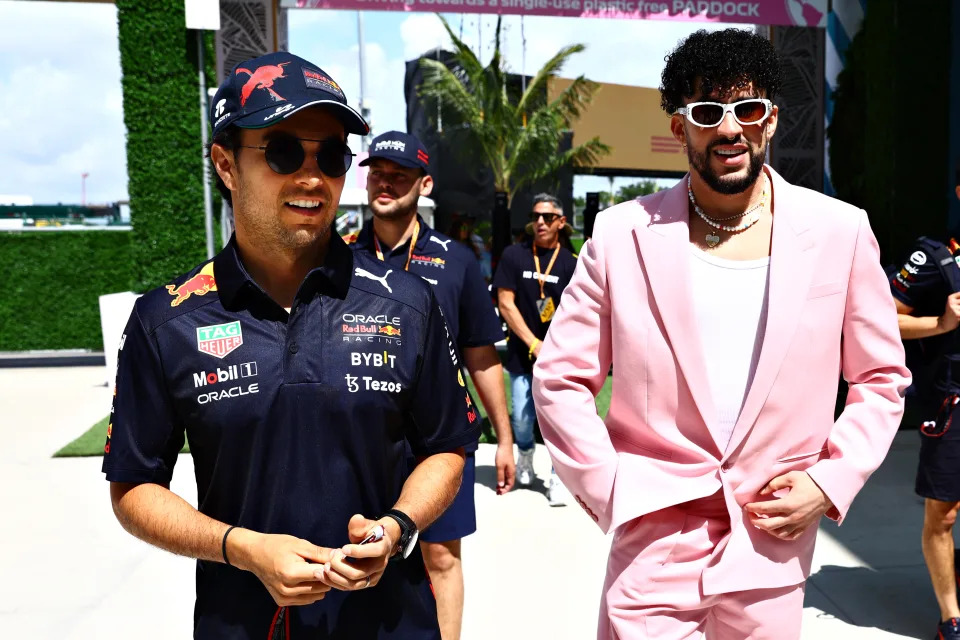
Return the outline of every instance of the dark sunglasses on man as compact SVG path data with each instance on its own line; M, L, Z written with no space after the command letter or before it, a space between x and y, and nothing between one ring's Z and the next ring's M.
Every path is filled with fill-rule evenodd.
M239 145L243 148L259 149L264 151L264 157L269 167L275 172L282 175L288 175L296 172L301 168L306 157L302 142L319 142L320 146L315 155L317 164L321 172L328 177L336 178L345 175L352 164L354 155L344 141L334 138L324 140L303 139L288 135L274 137L262 146L255 146Z
M561 217L564 214L550 213L543 213L534 211L529 214L530 220L535 222L541 217L543 217L545 224L551 224Z

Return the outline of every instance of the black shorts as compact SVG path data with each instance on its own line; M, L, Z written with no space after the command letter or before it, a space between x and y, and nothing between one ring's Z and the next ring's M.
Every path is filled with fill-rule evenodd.
M452 504L430 527L421 533L420 540L427 542L441 543L460 539L475 532L477 528L475 502L475 455L472 451L466 454L461 486Z
M921 442L918 468L915 487L915 492L922 497L947 502L960 502L960 402L954 404L948 399L932 423L925 423L918 432Z

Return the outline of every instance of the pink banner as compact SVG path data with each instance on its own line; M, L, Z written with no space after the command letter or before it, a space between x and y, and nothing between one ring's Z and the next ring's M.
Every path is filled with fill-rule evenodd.
M555 0L282 0L281 6L301 8L420 12L504 14L573 17L721 22L793 26L826 27L827 18L827 0Z

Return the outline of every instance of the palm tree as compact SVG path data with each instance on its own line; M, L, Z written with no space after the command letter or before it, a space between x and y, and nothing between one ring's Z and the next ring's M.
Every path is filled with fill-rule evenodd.
M522 186L548 176L567 166L582 167L595 164L600 156L609 154L611 149L596 137L567 151L559 151L562 138L592 99L599 85L581 75L553 100L547 100L547 86L572 56L584 50L585 45L577 44L562 48L538 71L524 90L509 81L501 51L501 16L497 20L493 57L485 68L471 49L457 36L443 17L438 15L454 46L454 51L448 63L425 58L420 60L425 75L419 90L420 96L440 101L444 126L456 125L463 133L465 151L482 156L492 171L495 189L508 194L508 203Z

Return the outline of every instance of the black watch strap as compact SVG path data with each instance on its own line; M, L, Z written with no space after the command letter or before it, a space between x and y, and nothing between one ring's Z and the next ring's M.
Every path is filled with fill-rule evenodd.
M391 509L384 513L382 517L389 517L395 520L399 525L401 532L400 540L398 542L396 556L404 558L408 557L412 551L418 537L419 532L415 523L408 515L401 511L396 509Z

